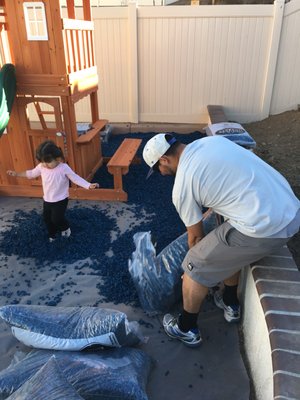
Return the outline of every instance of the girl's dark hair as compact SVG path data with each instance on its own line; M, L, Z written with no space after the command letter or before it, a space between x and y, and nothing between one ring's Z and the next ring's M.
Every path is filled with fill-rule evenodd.
M64 156L62 151L61 148L56 145L53 141L47 140L40 144L36 150L36 158L39 162L43 162L48 163L60 158L64 161Z

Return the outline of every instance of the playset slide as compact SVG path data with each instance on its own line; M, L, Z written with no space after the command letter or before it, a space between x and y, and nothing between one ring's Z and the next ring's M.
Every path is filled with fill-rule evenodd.
M13 64L4 64L0 71L0 137L1 137L9 121L10 115L14 100L16 92L16 77L15 68Z

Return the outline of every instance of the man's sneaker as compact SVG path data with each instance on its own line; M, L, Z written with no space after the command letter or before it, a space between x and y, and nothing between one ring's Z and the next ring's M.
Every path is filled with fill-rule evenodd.
M223 298L223 290L219 290L214 293L214 301L218 308L225 310L224 311L224 317L227 322L238 322L240 319L240 305L232 305L228 306L224 303Z
M183 332L179 329L177 321L177 318L170 314L166 314L163 319L163 326L166 333L169 337L180 340L181 341L186 345L190 347L196 347L200 345L202 341L201 335L199 330L198 328L192 329L187 332Z
M61 236L64 237L70 237L71 233L71 229L69 228L66 230L61 232Z
M57 238L49 237L49 242L51 243L55 241L56 239Z

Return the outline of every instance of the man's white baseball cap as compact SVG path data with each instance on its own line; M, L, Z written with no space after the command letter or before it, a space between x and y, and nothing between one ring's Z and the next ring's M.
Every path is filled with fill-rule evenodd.
M146 144L143 150L143 156L144 160L150 168L147 178L149 178L154 171L153 168L154 166L159 160L177 140L173 135L164 133L159 133L150 139Z

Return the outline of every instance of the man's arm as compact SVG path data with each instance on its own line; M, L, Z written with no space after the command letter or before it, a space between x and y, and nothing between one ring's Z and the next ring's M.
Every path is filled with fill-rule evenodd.
M191 226L187 227L188 239L188 243L190 249L192 247L201 240L205 235L203 228L203 224L201 219L201 221Z

